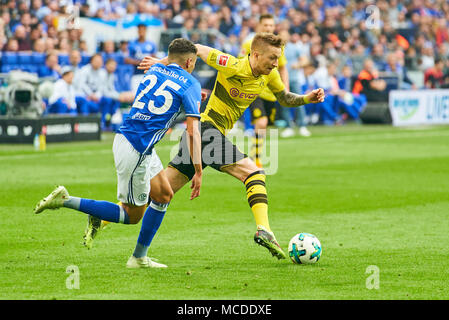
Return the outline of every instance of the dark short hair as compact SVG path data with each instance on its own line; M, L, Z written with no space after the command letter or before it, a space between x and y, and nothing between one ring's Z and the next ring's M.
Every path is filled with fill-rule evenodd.
M282 38L277 35L270 33L257 33L252 40L251 49L252 52L254 48L260 48L267 45L273 46L279 48L281 48L284 44L284 40L283 42Z
M274 16L271 14L262 14L261 16L260 14L259 21L260 22L265 19L273 19L274 21Z
M193 42L189 40L182 38L178 38L173 40L170 44L168 48L168 54L169 56L178 55L193 54L197 55L197 49Z

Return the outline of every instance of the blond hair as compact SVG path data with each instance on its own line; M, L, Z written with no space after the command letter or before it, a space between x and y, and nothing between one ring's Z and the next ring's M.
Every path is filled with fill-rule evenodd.
M254 37L252 41L251 47L251 51L258 50L263 50L264 47L269 46L273 46L278 48L282 48L284 46L284 42L282 38L280 36L270 33L257 33Z

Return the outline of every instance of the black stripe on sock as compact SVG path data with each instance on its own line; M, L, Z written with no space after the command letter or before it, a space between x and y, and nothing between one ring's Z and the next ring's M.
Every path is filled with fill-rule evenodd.
M259 203L263 203L268 204L267 195L265 194L254 194L248 198L248 202L250 206L251 207L256 204Z
M250 207L252 207L256 204L259 203L263 203L268 204L268 203L267 199L263 199L259 198L254 200L250 202L249 203Z
M251 187L257 185L261 185L265 187L265 182L261 180L254 180L249 182L247 182L249 183L245 185L247 190Z
M257 171L256 171L250 174L244 181L245 185L246 183L246 181L253 176L257 174L261 174L265 175L265 174L264 170L259 170Z

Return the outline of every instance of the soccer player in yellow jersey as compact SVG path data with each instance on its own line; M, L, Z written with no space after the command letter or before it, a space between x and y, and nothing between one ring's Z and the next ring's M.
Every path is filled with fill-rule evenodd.
M197 44L198 56L209 65L218 71L214 89L205 110L201 115L200 130L202 141L202 167L210 166L219 171L224 172L245 183L248 202L251 208L255 218L257 229L254 239L256 243L267 248L271 254L279 259L287 258L285 254L279 245L270 227L268 219L268 205L264 171L257 167L253 160L243 153L229 140L225 136L245 110L258 96L267 87L273 92L280 104L289 107L295 107L309 103L318 103L324 101L324 90L320 88L312 91L305 95L300 95L286 91L277 70L278 60L281 56L283 43L281 38L273 34L263 33L256 35L252 41L251 52L248 56L239 59L209 47ZM191 180L195 173L194 167L189 156L187 138L184 132L179 145L179 152L169 164L165 171L173 191L176 192ZM145 57L138 68L146 70L156 63L168 64L167 59L157 60L151 57Z
M250 155L254 160L258 167L262 168L261 156L263 149L264 142L266 134L266 130L269 123L274 123L276 115L276 98L272 91L267 86L249 107L254 125L255 129ZM275 20L272 14L264 14L259 17L259 22L257 27L257 31L263 33L274 33L275 29ZM289 91L289 77L287 67L287 60L284 54L284 46L282 46L282 52L280 58L279 56L277 71L278 71L287 91ZM254 39L249 39L242 44L242 48L240 54L241 57L247 56L251 51L251 44Z

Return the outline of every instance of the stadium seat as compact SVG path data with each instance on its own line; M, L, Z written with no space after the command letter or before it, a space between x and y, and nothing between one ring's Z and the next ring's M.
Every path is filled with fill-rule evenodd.
M2 65L9 65L16 64L18 63L17 54L14 52L4 52L1 59Z
M17 58L18 56L18 61L17 63L21 65L28 65L32 63L32 55L29 53L18 53Z
M37 65L41 65L45 63L45 54L39 53L32 53L31 60L33 64Z
M39 66L32 64L28 64L24 65L20 65L21 70L32 73L37 73L38 71Z
M13 70L20 70L19 66L17 65L2 65L1 70L3 73L7 73Z

